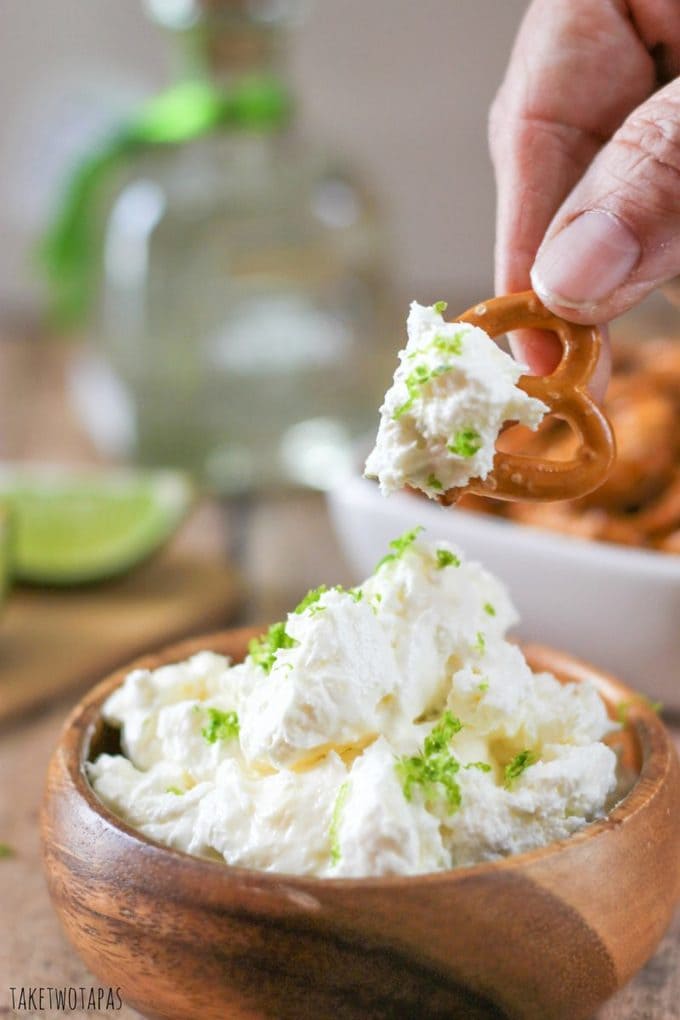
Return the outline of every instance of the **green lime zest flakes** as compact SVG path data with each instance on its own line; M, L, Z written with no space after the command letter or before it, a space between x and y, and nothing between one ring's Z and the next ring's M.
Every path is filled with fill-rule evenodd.
M463 348L462 340L463 332L456 332L453 336L449 337L437 335L432 343L432 347L436 350L444 354L456 356L462 354Z
M418 535L425 529L420 525L405 532L400 536L389 543L389 548L393 551L385 555L378 563L376 570L380 569L385 564L396 561L401 558L404 553L416 540Z
M488 602L484 604L484 610L489 616L494 617L496 616L496 608L490 603Z
M337 794L332 813L329 829L330 851L330 857L331 865L335 866L339 863L341 855L339 840L339 829L348 795L350 784L346 781L340 787Z
M463 428L456 433L451 442L447 444L447 450L451 453L464 458L470 458L481 448L482 444L481 436L474 428Z
M166 793L172 794L178 796L183 795L184 791L177 786L171 785L166 788Z
M301 615L308 607L317 604L322 594L323 594L329 589L323 584L314 589L310 589L304 597L295 608L293 612L298 615Z
M446 311L448 307L448 302L443 300L439 300L434 303L432 307L434 311L438 314L442 315Z
M485 692L488 690L489 686L489 682L488 681L484 681L480 683L479 683L477 689L481 692Z
M421 390L434 379L451 370L452 366L448 364L442 364L430 369L426 364L420 364L415 366L406 378L405 382L409 397L393 414L393 420L397 420L412 407L415 401L420 395Z
M395 767L402 784L403 793L407 801L412 801L414 787L420 787L427 803L432 803L443 798L450 812L454 812L460 807L461 793L457 778L461 765L452 755L449 747L452 737L462 729L462 722L450 712L446 711L439 722L425 739L422 752L418 755L403 757L397 761Z
M340 585L335 585L332 589L328 589L326 585L322 584L318 588L310 590L293 611L295 614L300 615L310 607L313 614L323 611L326 607L318 605L321 596L329 591L334 591L348 595L356 602L362 601L363 597L363 590L359 587L345 589Z
M465 764L465 769L476 769L487 773L492 771L492 766L488 763L481 761L476 761Z
M15 852L13 848L8 844L0 841L0 859L5 859L10 858L15 856Z
M437 491L443 491L443 485L439 479L431 472L426 481L427 488Z
M460 558L455 554L449 550L443 549L436 549L437 566L438 570L450 566L460 567L461 563Z
M414 787L419 785L427 802L433 802L443 796L450 813L454 813L460 806L461 800L460 787L456 777L461 765L449 754L442 754L429 759L422 755L403 758L397 762L396 766L406 800L411 802Z
M535 763L536 757L532 751L525 749L519 753L506 765L504 770L505 784L506 788L510 788L512 785L529 766Z
M479 630L476 635L475 647L481 655L485 652L486 646L486 640L484 634Z
M281 649L293 648L299 644L297 640L289 636L286 631L285 622L282 621L271 625L266 633L258 638L251 639L248 646L248 653L253 662L263 669L266 674L270 673L276 660L277 652Z
M463 343L464 331L460 330L451 336L445 336L441 334L437 334L431 342L409 353L406 360L412 361L421 355L425 355L429 352L434 351L445 354L457 356L463 353ZM448 370L454 366L447 366Z
M424 751L425 755L429 755L447 750L451 740L463 727L462 721L448 710L446 710L439 722L425 739L424 746Z
M209 718L208 724L202 728L201 733L203 737L208 743L213 744L218 741L227 741L235 738L238 736L240 728L238 717L235 711L224 712L218 709L210 707L207 711Z

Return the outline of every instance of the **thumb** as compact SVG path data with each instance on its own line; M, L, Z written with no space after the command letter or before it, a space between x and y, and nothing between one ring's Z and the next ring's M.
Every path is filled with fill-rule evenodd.
M538 252L531 273L533 287L550 310L576 322L606 322L633 306L652 290L680 273L680 78L637 107L600 152L552 220Z

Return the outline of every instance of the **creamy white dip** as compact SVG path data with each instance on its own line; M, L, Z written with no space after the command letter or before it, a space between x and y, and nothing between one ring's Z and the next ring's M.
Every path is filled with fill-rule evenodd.
M548 410L546 405L523 392L515 383L527 369L507 354L480 328L468 324L444 321L439 306L425 307L413 301L407 323L408 341L405 349L399 352L400 361L392 385L385 395L375 447L366 460L365 475L378 478L383 494L388 495L408 484L434 498L451 488L463 486L473 478L485 479L492 468L496 442L505 421L514 421L535 429Z
M189 853L263 870L331 877L423 873L503 857L569 835L604 813L616 787L616 755L601 739L613 728L599 695L589 683L561 684L549 674L532 674L520 650L504 638L517 616L502 583L447 542L426 541L416 530L397 540L374 574L356 590L317 590L255 646L241 665L206 650L185 662L131 673L103 705L105 720L120 728L122 755L101 755L87 770L96 793L115 813L149 837Z

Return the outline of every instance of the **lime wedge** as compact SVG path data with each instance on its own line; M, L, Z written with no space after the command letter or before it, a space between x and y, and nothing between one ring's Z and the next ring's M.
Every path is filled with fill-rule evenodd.
M188 478L179 472L155 472L75 470L45 466L20 467L6 465L0 468L0 502L9 508L12 520L11 552L13 573L16 579L33 583L68 585L104 579L121 574L150 555L173 534L192 502L193 488Z

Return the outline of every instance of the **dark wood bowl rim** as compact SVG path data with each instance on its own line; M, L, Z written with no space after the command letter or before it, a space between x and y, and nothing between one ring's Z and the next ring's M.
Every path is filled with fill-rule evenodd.
M431 887L469 877L519 869L552 856L580 842L595 839L624 824L647 806L661 788L671 768L675 752L664 725L645 697L604 672L569 655L538 644L523 644L523 650L534 671L550 671L563 680L592 679L610 709L622 701L629 705L626 723L638 742L642 763L639 776L629 792L604 818L590 823L574 834L536 849L490 862L412 876L391 876L356 878L330 878L252 869L204 859L166 846L147 837L120 819L99 800L89 782L85 769L102 702L133 668L155 668L164 663L178 662L201 650L211 650L211 643L221 643L228 634L234 641L244 641L263 628L244 628L212 633L175 644L139 658L111 674L91 689L75 707L65 722L55 754L60 757L71 787L89 811L97 815L102 824L126 836L132 854L138 849L172 862L177 877L185 873L204 876L207 885L225 882L245 885L256 883L260 888L270 886L273 893L285 883L286 889L312 892L322 886L332 886L336 889L392 889L419 884Z

